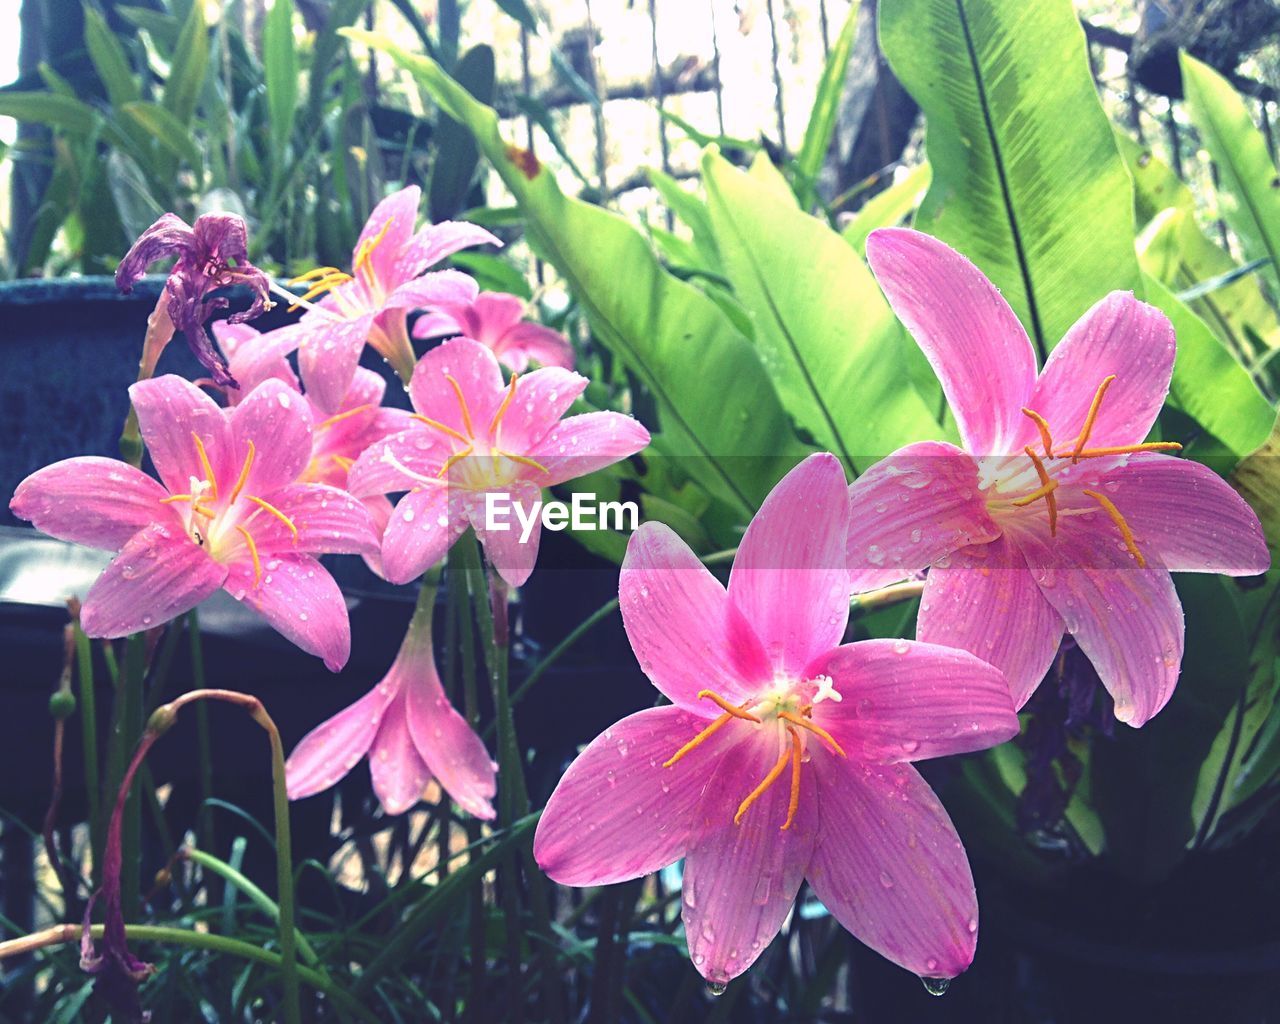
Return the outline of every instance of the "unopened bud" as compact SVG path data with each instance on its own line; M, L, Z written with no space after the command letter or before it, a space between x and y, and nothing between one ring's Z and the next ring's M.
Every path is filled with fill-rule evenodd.
M51 695L49 702L49 712L54 719L66 719L76 712L77 702L75 696L69 691L59 690Z
M177 717L177 712L171 704L165 704L156 708L149 718L146 725L146 731L157 736L162 735L172 727Z

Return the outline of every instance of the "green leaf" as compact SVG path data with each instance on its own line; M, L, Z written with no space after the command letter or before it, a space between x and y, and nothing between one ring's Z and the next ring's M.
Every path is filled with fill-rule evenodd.
M877 228L898 225L917 208L930 183L932 174L930 165L926 162L915 166L902 178L866 202L848 222L842 230L845 240L855 248L860 255L865 257L865 245L867 236Z
M689 228L693 238L692 245L698 257L696 266L711 271L719 269L720 261L706 204L699 196L683 188L676 179L655 168L647 168L646 173L651 183L661 196L667 207Z
M1071 0L881 0L879 28L882 48L898 78L925 111L933 180L915 225L951 244L978 265L1009 301L1043 356L1087 309L1111 290L1141 287L1133 245L1132 183L1119 156L1088 65L1085 39Z
M121 118L140 127L160 145L195 169L199 169L203 162L201 152L185 128L170 111L157 104L144 102L133 102L120 107Z
M163 105L182 125L191 125L198 97L204 83L209 54L207 28L203 13L203 3L193 3L175 46L169 77L163 90Z
M97 113L85 103L67 96L43 92L0 92L0 116L12 117L19 121L43 125L78 135L88 135L97 128L100 122Z
M298 72L293 30L293 0L273 0L263 28L263 68L265 79L268 113L273 148L279 163L285 151L292 131L298 99Z
M474 181L479 160L479 152L471 132L450 117L440 117L435 126L433 139L435 152L428 198L428 208L431 221L437 222L455 217L464 204ZM472 96L485 103L492 102L495 79L495 66L493 50L489 46L481 44L467 51L458 62L454 72L455 78Z
M536 250L557 269L586 313L597 339L610 348L649 390L658 406L665 451L684 457L687 472L742 512L753 512L775 481L806 452L791 431L773 388L749 342L736 331L712 299L661 270L645 238L624 219L608 211L565 196L551 174L502 137L496 112L473 99L430 59L409 53L383 35L348 30L347 34L388 54L415 77L446 113L471 129L480 147L525 213L527 233Z
M1239 458L1254 452L1268 438L1277 415L1247 373L1214 336L1205 323L1160 282L1145 274L1143 280L1147 300L1162 310L1173 324L1177 341L1177 351L1170 391L1171 401L1195 419Z
M906 443L938 436L941 429L915 390L904 385L897 323L866 266L850 246L822 222L772 194L771 189L708 150L701 164L710 214L726 275L755 323L757 348L788 412L823 447L841 456L849 470L859 470Z
M1220 173L1219 207L1224 218L1241 241L1247 259L1267 257L1272 265L1264 275L1274 297L1280 302L1280 176L1268 154L1265 141L1255 125L1242 99L1225 79L1209 67L1183 52L1180 57L1188 111Z
M814 183L822 168L834 131L848 66L856 34L856 24L860 8L860 0L856 0L850 7L843 29L829 54L817 91L800 151L796 158L796 166L800 179L801 202L807 209L814 199Z
M140 92L127 56L119 41L99 12L86 4L84 8L84 33L85 45L95 69L107 92L111 105L116 108L140 99Z
M502 258L485 253L478 253L463 251L449 257L452 265L467 271L474 277L482 290L489 291L499 291L517 295L526 301L532 298L532 292L528 282L522 273Z

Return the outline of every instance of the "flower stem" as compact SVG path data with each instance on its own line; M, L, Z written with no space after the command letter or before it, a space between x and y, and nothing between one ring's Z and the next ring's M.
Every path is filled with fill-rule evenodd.
M126 639L124 665L117 697L121 702L117 725L121 752L131 749L143 734L144 699L143 690L146 673L146 643L144 634L134 634ZM141 806L140 795L130 792L135 767L130 769L121 781L119 792L127 796L124 803L120 837L122 862L124 873L121 882L121 904L126 917L137 916L140 890Z
M95 879L100 869L102 850L102 824L95 684L91 643L77 621L75 625L75 638L77 653L85 785L87 797L93 875Z

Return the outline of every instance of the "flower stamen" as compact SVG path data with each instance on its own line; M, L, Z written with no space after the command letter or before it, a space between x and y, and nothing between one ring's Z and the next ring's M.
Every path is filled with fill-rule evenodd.
M1053 483L1043 463L1030 446L1026 446L1024 450L1031 460L1040 482L1042 491ZM1048 508L1051 536L1056 536L1056 532L1058 512L1056 497L1052 488L1043 494ZM1046 448L1050 447L1046 442Z
M794 725L805 729L817 735L829 745L835 753L842 757L847 757L846 753L836 740L824 729L808 719L793 712L784 710L778 713L778 717Z
M388 218L377 234L371 238L367 239L361 244L356 256L353 267L354 273L361 273L369 263L373 253L385 238L394 219Z
M469 444L466 448L449 456L438 473L438 477L442 479L446 476L453 465L472 454L474 450L474 445Z
M697 695L699 699L708 699L719 706L727 713L734 717L759 724L761 719L743 708L732 704L723 697L708 689L700 690Z
M256 589L260 584L262 576L262 569L259 554L255 543L249 531L245 526L238 524L234 527L242 536L250 553L254 570L254 585Z
M793 822L799 806L801 779L801 763L802 747L798 733L793 728L788 727L791 744L791 783L787 816L780 830L788 830Z
M1107 389L1117 377L1113 374L1104 378L1100 384L1091 403L1081 432L1072 453L1072 462L1077 462L1085 448L1089 436L1094 425Z
M1080 459L1095 458L1118 455L1130 454L1147 451L1179 451L1183 448L1179 442L1145 442L1139 444L1123 446L1109 446L1082 450L1073 458Z
M227 504L234 504L246 483L256 454L256 450L253 440L247 440L248 450L241 470Z
M1137 547L1133 533L1122 514L1112 501L1098 491L1084 489L1083 493L1097 501L1104 511L1108 514L1119 530L1126 548L1133 557L1140 568L1146 568L1146 560Z
M474 437L474 429L469 410L462 388L453 375L445 374L445 378L454 390L461 412L465 431L469 438Z
M1044 453L1047 458L1054 458L1050 426L1043 416L1031 409L1025 407L1021 409L1022 413L1032 419L1038 429L1044 449Z
M211 500L216 501L218 497L217 483L203 442L198 433L193 431L191 435L195 444L200 462L205 475L205 479L209 485Z
M1018 499L1013 500L1011 504L1017 507L1024 507L1031 504L1040 499L1045 497L1055 491L1059 485L1058 480L1048 480L1050 481L1036 490Z
M519 377L518 373L512 372L507 392L499 408L490 423L489 430L490 435L496 439L496 432L511 403L514 398Z
M781 776L799 743L798 735L793 729L789 729L792 739L792 749L784 749L778 759L765 777L749 795L740 803L733 820L735 825L740 824L741 820L747 811L770 787Z
M663 763L663 768L669 768L673 766L685 756L702 744L736 716L731 713L727 712L718 717L692 739L681 747L673 756Z
M456 430L440 422L420 414L411 414L413 419L420 421L432 428L440 431L453 438L466 443L470 443L470 438Z
M326 419L314 427L314 434L327 429L348 418L364 412L372 408L370 404L366 403L341 413L336 414Z
M299 532L294 520L263 499L252 495L247 495L246 500L254 504L259 508L278 519L290 530L294 544L298 544Z
M512 454L507 452L495 449L494 453L515 462L537 470L545 474L549 474L550 470L544 465L531 457Z

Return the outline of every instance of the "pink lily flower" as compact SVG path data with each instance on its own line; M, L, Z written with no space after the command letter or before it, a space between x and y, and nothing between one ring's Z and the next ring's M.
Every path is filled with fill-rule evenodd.
M169 375L131 385L130 394L159 481L126 463L99 457L71 458L36 471L19 485L9 506L15 514L55 538L120 552L88 592L80 619L89 636L119 637L163 623L185 612L221 588L262 615L278 632L337 671L349 656L350 632L345 603L335 581L314 556L321 553L377 554L378 539L366 508L347 493L327 485L297 482L312 456L312 417L301 397L277 380L262 383L232 409L222 409L192 383Z
M566 369L547 367L504 381L495 353L474 340L459 338L445 342L420 358L408 389L416 412L413 426L368 448L352 468L347 483L356 496L407 490L396 506L384 534L382 556L386 578L395 583L407 582L440 560L469 524L474 528L495 570L511 586L523 585L534 568L540 535L541 490L610 465L642 450L649 442L649 432L636 420L620 413L601 411L560 419L589 383L586 378ZM513 513L502 523L507 529L487 528L487 495L501 496L535 518L525 539Z
M416 358L407 332L407 311L439 304L469 303L478 294L474 279L452 269L423 275L428 268L461 249L482 244L502 245L498 239L481 227L461 222L445 222L416 229L421 189L410 185L380 202L370 215L353 252L351 274L334 267L319 267L290 282L308 286L303 301L325 296L298 324L299 366L307 391L323 409L333 413L347 393L366 342L379 352L407 382Z
M928 235L904 229L882 229L868 237L868 260L887 298L936 371L959 428L963 449L937 441L908 445L873 466L850 487L853 517L847 545L855 592L871 589L930 567L918 617L917 638L969 650L1002 669L1021 708L1047 672L1065 632L1071 634L1114 699L1115 718L1137 728L1166 704L1178 679L1184 639L1183 613L1169 572L1262 573L1271 562L1256 514L1222 479L1200 464L1173 458L1177 443L1143 441L1164 404L1176 354L1172 326L1161 312L1120 291L1104 297L1073 326L1038 374L1032 344L1007 303L973 263Z
M524 319L525 305L517 295L484 291L468 303L437 303L415 323L412 333L414 338L431 339L459 334L479 342L492 350L503 365L514 372L523 373L532 359L541 365L573 369L574 349L560 332Z
M316 727L301 740L285 764L289 799L300 799L328 789L345 776L368 754L373 787L386 814L401 814L417 803L433 776L458 805L479 819L490 820L496 816L491 802L496 791L495 766L479 737L449 701L440 682L432 649L431 614L434 591L424 590L397 657L387 675L364 697Z
M991 747L1019 731L1007 685L997 670L966 652L904 640L874 640L840 646L850 610L843 541L849 518L843 470L832 455L808 457L778 484L746 530L725 589L671 530L657 523L644 523L632 537L620 576L620 604L626 631L643 671L673 704L640 711L604 731L574 761L550 798L534 837L534 857L552 880L571 886L603 885L641 876L685 857L682 912L692 963L711 984L723 984L747 969L779 930L804 878L840 924L892 961L925 977L953 977L970 965L976 945L977 907L972 875L959 836L932 791L909 761Z

